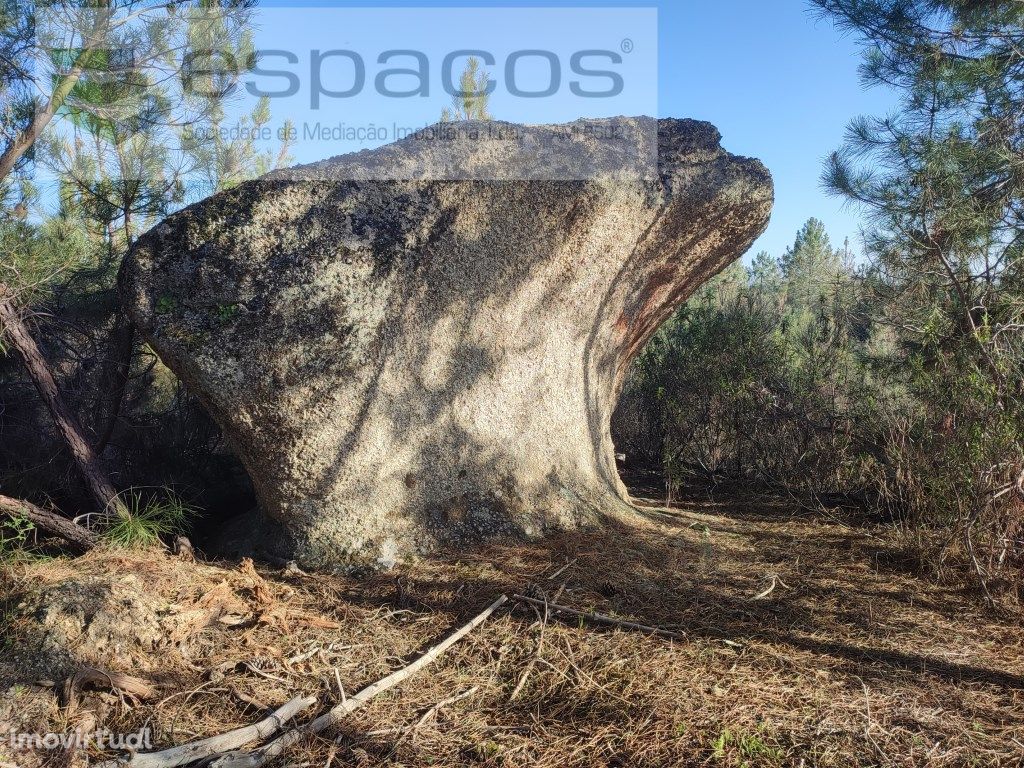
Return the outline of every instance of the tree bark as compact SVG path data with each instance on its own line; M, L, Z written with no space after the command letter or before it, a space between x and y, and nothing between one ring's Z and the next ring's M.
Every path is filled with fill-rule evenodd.
M102 365L98 384L99 396L94 415L93 430L96 437L94 449L98 456L102 454L113 434L117 419L120 414L130 376L131 362L135 339L135 328L121 307L119 300L107 345L107 353ZM126 207L123 227L126 254L133 245L130 214ZM110 248L113 249L113 229L111 228Z
M91 531L56 513L45 509L26 501L0 495L0 513L11 516L22 516L37 527L50 534L63 538L80 549L86 551L95 547L98 542L96 535Z
M21 358L24 366L51 415L60 435L68 448L99 509L103 512L125 516L128 510L117 497L117 493L100 463L77 418L67 405L61 395L50 367L31 335L21 315L7 291L6 286L0 285L0 324L4 335L10 342Z
M132 354L134 348L135 332L134 327L122 311L118 309L111 332L106 355L98 382L99 396L94 415L93 428L96 437L93 449L97 455L102 454L112 435L123 403L130 374Z

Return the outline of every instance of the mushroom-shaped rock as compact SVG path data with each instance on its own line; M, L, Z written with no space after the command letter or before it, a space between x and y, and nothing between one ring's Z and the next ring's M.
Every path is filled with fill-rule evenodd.
M244 183L174 214L140 238L123 267L120 286L131 315L152 347L209 409L252 476L265 521L264 545L309 564L396 560L408 554L494 535L537 535L552 528L594 524L631 508L615 467L609 422L629 363L668 315L701 284L743 254L767 225L773 198L771 176L760 162L724 152L716 128L697 121L622 118L573 123L571 150L558 140L566 127L488 124L489 141L468 133L416 138ZM619 147L596 136L642 134L657 138L651 174L630 174ZM515 131L516 141L506 141L495 128Z

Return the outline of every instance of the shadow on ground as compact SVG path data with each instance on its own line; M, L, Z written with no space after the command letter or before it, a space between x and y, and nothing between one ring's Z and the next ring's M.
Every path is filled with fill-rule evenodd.
M8 698L11 707L61 731L87 710L105 727L128 733L149 722L164 747L252 722L260 710L300 694L320 696L322 709L408 663L505 592L557 597L561 604L684 633L677 641L591 624L518 605L493 617L431 667L347 718L332 738L305 743L289 760L296 764L443 766L682 766L1019 765L1024 753L1024 633L1018 616L989 614L976 599L887 567L884 555L899 548L881 529L847 525L774 498L692 498L668 508L642 500L635 519L587 532L558 533L537 542L501 541L476 550L443 553L393 571L359 578L251 567L231 562L192 565L162 558L97 555L58 565L28 565L20 577L20 599L42 585L85 579L138 579L137 592L152 595L157 625L174 632L174 617L193 617L222 600L226 607L158 653L127 645L112 661L161 685L160 701L116 703L118 699L86 698L75 713L59 706L49 689L34 686L39 669L22 663L26 643L10 637L0 660L24 685ZM71 649L81 663L92 663L85 645ZM32 624L22 616L11 628Z

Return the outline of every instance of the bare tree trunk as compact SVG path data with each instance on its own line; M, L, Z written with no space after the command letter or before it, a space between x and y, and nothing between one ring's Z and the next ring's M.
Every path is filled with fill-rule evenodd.
M0 495L0 514L23 517L40 529L46 532L64 539L83 550L89 550L96 546L98 539L93 532L58 514L35 505L29 502Z
M122 311L118 308L111 332L106 355L98 382L99 398L94 414L93 427L96 437L93 449L97 455L101 455L112 435L122 406L130 374L132 353L134 348L135 332L134 327Z
M94 449L97 455L102 455L113 434L122 406L130 376L131 362L135 339L135 328L121 307L121 302L118 296L113 325L108 338L97 384L99 395L93 415L92 427L95 438ZM124 244L124 253L129 252L133 244L131 229L130 203L125 203L123 228ZM115 228L111 221L108 225L108 258L114 259Z
M13 300L7 293L6 286L0 284L0 324L6 337L19 354L28 373L51 415L62 438L70 451L100 510L105 513L113 512L121 516L127 515L127 509L118 498L115 490L106 473L103 469L78 420L63 400L52 372L40 349L35 342Z

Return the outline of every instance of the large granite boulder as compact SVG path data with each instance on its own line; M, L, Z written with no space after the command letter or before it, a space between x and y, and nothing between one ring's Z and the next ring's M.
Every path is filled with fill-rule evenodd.
M141 238L125 263L120 284L131 315L152 347L206 405L252 475L266 522L264 544L311 564L374 560L387 564L409 554L498 534L539 535L550 528L592 524L630 509L617 474L608 424L629 362L672 311L706 280L743 254L767 225L773 199L772 178L761 163L724 152L714 126L692 120L620 119L574 123L571 143L562 142L566 127L488 124L489 141L462 125L455 135L416 138L248 182L176 213ZM653 139L650 173L643 172L643 149L633 156L603 135ZM495 127L516 134L508 142Z

